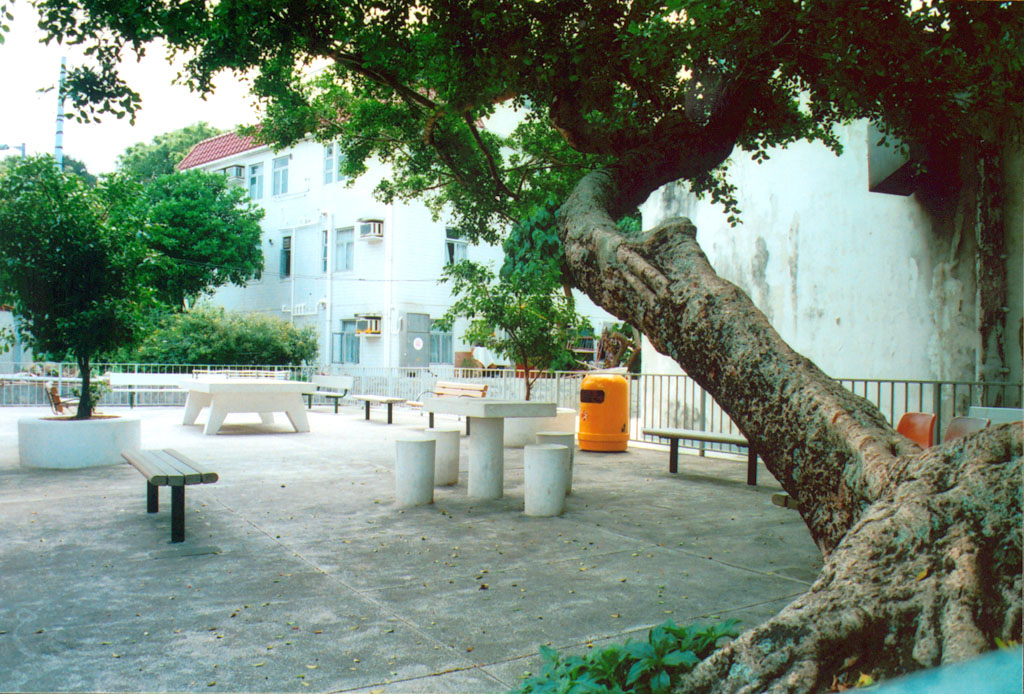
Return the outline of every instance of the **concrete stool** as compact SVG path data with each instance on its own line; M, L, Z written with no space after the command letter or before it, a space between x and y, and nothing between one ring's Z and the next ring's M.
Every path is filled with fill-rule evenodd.
M566 446L554 444L535 444L524 446L524 488L525 514L531 516L557 516L564 512L569 452Z
M402 507L409 507L433 503L434 470L436 445L434 440L427 439L396 440L396 458L395 471L397 504Z
M434 486L445 486L454 485L458 483L459 464L460 428L428 428L423 431L426 436L436 442L436 449L434 479Z
M563 445L567 447L569 451L569 460L566 493L567 495L572 493L575 445L575 434L571 431L542 431L537 433L537 444L552 444Z

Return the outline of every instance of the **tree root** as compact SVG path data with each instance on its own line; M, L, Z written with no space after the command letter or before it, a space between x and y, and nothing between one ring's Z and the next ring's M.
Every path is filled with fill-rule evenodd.
M816 692L828 689L839 677L864 672L877 680L928 667L960 661L996 648L995 639L1020 641L1022 606L1021 549L1024 539L1021 504L1022 428L1019 424L989 429L978 435L908 458L891 493L868 508L826 562L812 588L769 621L746 632L711 656L680 682L677 692Z

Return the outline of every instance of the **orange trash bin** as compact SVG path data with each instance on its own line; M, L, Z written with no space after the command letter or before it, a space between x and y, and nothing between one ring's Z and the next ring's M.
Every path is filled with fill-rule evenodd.
M584 378L581 385L578 440L580 449L590 451L626 451L629 435L629 386L626 378L616 374L591 374Z

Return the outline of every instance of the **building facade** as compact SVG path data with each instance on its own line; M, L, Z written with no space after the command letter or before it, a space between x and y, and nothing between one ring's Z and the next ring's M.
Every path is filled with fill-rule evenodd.
M473 349L461 340L464 325L457 323L451 334L438 331L433 324L453 304L449 286L438 282L445 265L467 258L497 267L503 261L500 247L466 242L454 227L434 218L422 203L382 203L374 197L374 189L388 174L388 168L379 164L353 182L339 178L339 148L307 139L279 152L230 132L198 143L177 168L225 173L232 183L245 187L251 199L265 210L262 241L265 264L263 276L243 287L225 286L217 291L211 301L230 310L271 314L301 326L315 326L320 334L320 365L350 365L392 367L424 367L434 364L456 365L456 355ZM615 319L578 294L578 309L597 331ZM475 355L485 366L502 360L477 348Z

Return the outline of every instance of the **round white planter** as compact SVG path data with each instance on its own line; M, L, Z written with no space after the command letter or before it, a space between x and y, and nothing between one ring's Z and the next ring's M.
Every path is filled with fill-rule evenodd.
M558 407L555 417L509 417L504 420L504 446L509 447L521 447L536 444L536 432L541 431L569 431L576 432L576 409Z
M118 416L86 420L76 420L60 418L19 418L18 423L18 437L21 466L41 468L78 468L116 464L122 462L121 451L130 448L141 449L141 423L138 418Z

